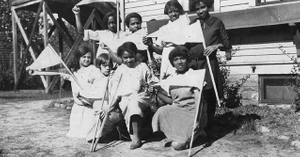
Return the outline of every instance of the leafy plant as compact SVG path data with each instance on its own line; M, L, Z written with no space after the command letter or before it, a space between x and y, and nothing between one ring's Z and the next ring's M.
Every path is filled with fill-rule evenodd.
M247 75L243 77L234 83L230 83L229 77L230 73L230 67L226 65L228 63L225 61L223 61L221 65L222 65L220 69L222 78L221 77L223 84L223 89L224 97L222 101L222 106L230 108L233 108L238 107L242 105L241 100L242 100L242 96L240 92L240 90L243 85L247 80L249 77L250 79L250 75Z
M293 79L295 81L289 82L289 84L292 88L292 90L294 94L294 107L296 112L300 111L300 73L299 75L300 69L300 63L298 61L297 57L291 56L280 46L279 48L282 52L284 54L288 57L289 57L292 62L294 63L292 68L291 70L291 74L293 74Z

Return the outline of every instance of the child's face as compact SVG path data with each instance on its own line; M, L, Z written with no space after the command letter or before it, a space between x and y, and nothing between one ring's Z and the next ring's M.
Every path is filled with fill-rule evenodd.
M208 8L206 4L202 2L201 2L196 5L196 9L197 11L196 12L198 16L200 19L204 19L209 15L208 10Z
M135 56L132 54L126 51L124 51L121 58L122 58L123 63L129 67L132 68L130 67L134 67L135 63L136 59L135 61Z
M109 31L110 30L112 32L116 33L117 31L117 22L113 16L110 16L108 19L107 26Z
M100 67L100 71L103 75L108 76L111 70L111 67L109 63L105 63L107 64L101 64Z
M91 52L89 52L87 53L81 57L80 57L79 61L80 67L86 67L90 65L91 61Z
M187 69L187 59L185 57L181 56L176 56L178 57L174 57L173 60L173 64L177 71L178 72L185 72Z
M136 17L132 17L131 19L130 17L129 26L129 30L133 33L141 29L141 21L137 18Z
M178 19L180 15L179 10L179 9L173 6L171 6L168 10L168 15L171 22L172 20L172 22Z

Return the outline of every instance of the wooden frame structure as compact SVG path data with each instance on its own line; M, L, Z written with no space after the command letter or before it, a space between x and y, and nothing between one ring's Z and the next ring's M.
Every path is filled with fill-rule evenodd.
M56 19L53 14L53 13L45 0L35 0L33 1L29 1L15 6L11 6L12 18L13 46L14 76L14 83L15 81L14 90L17 89L22 71L24 68L26 57L29 52L32 59L35 60L37 56L35 55L34 51L34 47L35 47L32 43L34 32L38 23L40 13L43 14L43 23L45 27L43 31L44 39L44 47L46 47L48 43L48 39L56 29L59 31L59 51L63 53L63 41L67 44L70 49L65 58L62 58L67 65L70 60L71 54L73 54L79 45L82 41L82 35L77 35L75 41L70 34L66 26L62 20L60 16ZM29 38L27 36L18 16L17 15L16 10L24 7L33 6L31 5L37 5L38 3L38 7L32 30L31 31ZM83 28L86 29L91 25L93 30L97 29L96 28L96 21L103 29L103 22L100 15L96 10L96 8L94 8L84 25ZM17 35L18 28L21 33L26 45L25 51L23 53L21 60L21 65L18 65L18 59L17 55L18 49L18 41L17 43L18 33ZM40 76L43 84L45 88L46 93L49 93L53 88L59 79L59 76L55 76L51 81L50 77ZM48 15L54 24L50 29L47 28L48 22L47 24ZM94 50L96 49L95 42L93 42Z

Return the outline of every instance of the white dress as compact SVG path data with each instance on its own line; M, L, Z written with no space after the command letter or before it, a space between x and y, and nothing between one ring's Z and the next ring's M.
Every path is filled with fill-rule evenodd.
M90 90L94 88L95 88L95 84L97 80L101 75L101 74L100 70L93 65L87 66L89 67L79 69L78 71L74 72L74 75L77 79L80 85L83 89L81 89L73 79L71 79L71 83L73 96L74 100L74 105L73 105L70 117L70 128L68 133L67 134L68 137L86 138L87 133L89 132L91 128L94 123L95 119L93 106L83 106L82 102L77 98L77 94L79 93L87 97L89 96L87 95L93 95L94 90ZM93 93L89 94L87 93L91 93L88 91L90 91Z
M119 106L125 119L126 125L129 132L131 130L130 125L130 119L132 115L140 115L142 118L144 115L143 111L145 111L149 106L150 108L151 101L149 95L146 94L143 90L143 86L151 81L152 77L150 70L145 63L141 63L137 62L134 68L130 68L123 64L119 66L115 73L113 77L112 92L114 92L116 88L119 81L120 80L119 86L117 90L116 96L121 96L122 98L120 104L119 102Z
M160 28L160 30L164 30L164 35L160 37L159 35L155 43L156 44L162 46L162 41L169 42L171 42L177 40L173 38L177 38L176 37L172 37L173 32L180 32L180 28L184 26L181 25L185 25L189 23L189 19L186 14L184 15L182 15L175 21L174 22L170 21L165 25ZM160 80L164 79L169 76L173 76L176 72L176 70L172 65L169 60L169 56L170 52L174 49L174 46L168 46L168 45L164 47L163 50L161 58L162 59L161 63L160 74Z

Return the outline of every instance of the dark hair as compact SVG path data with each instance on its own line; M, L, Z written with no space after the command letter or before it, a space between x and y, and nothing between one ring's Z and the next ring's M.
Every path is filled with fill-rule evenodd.
M214 0L190 0L190 4L189 7L190 11L196 11L196 5L200 3L201 2L202 2L209 8L211 8L213 6L214 2Z
M108 55L110 54L105 53L103 53L99 55L96 59L96 67L100 68L101 65L108 64L110 68L111 67L112 68L113 66L113 62L110 56Z
M177 46L170 52L169 56L169 60L172 65L173 66L174 66L173 63L173 59L176 57L181 56L185 58L189 63L190 59L188 53L189 51L186 47L182 46Z
M142 19L141 15L135 12L132 13L128 14L125 19L125 23L127 27L129 27L129 23L131 18L135 18L139 19L142 24Z
M171 0L169 1L165 4L164 13L166 16L168 13L168 11L172 6L178 9L180 15L184 14L184 11L182 5L176 0Z
M123 53L126 51L130 53L135 56L136 56L136 54L138 50L136 46L133 42L126 42L122 44L117 50L117 55L120 57L122 57Z
M81 57L88 53L88 52L92 53L90 54L93 55L92 51L91 50L88 46L82 45L81 46L80 45L76 51L75 49L74 55L73 55L71 63L69 64L70 68L71 68L75 71L77 71L80 67L79 61ZM93 57L92 55L91 58L91 62L90 64L94 63L93 62Z
M110 11L112 12L109 12L104 16L103 21L105 27L104 28L104 29L108 29L108 27L107 26L109 17L111 17L112 16L117 23L117 13L114 11ZM119 20L120 24L122 21L120 17L119 16L120 22Z

